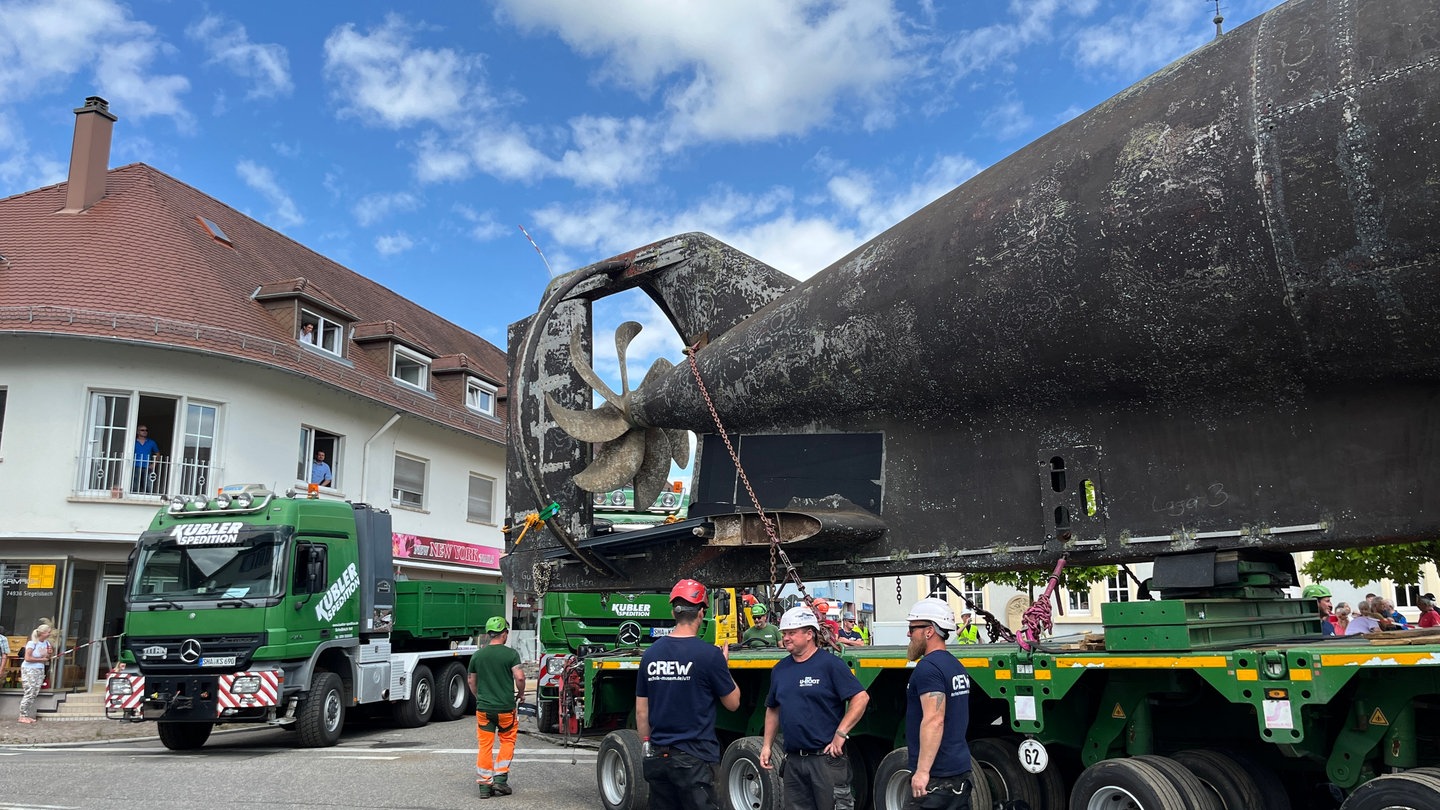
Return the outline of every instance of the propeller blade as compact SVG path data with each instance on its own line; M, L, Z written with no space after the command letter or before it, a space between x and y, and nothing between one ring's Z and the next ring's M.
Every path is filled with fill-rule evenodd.
M574 410L560 406L547 392L545 399L548 410L555 423L568 435L582 442L593 443L610 442L620 437L630 426L623 413L608 402L603 404L598 408L586 410Z
M643 461L635 475L634 488L634 511L646 511L653 505L667 485L670 471L671 453L669 442L664 430L657 428L651 428L644 431L644 450Z
M659 379L667 375L674 367L673 363L662 357L656 359L652 364L641 383L641 389L648 385L656 384Z
M573 477L574 484L588 492L606 492L625 486L633 481L644 460L646 440L645 430L630 430L617 440L605 443L587 469Z
M669 443L671 458L676 466L682 468L688 466L690 459L690 446L689 431L677 429L664 429Z
M628 381L628 373L626 359L626 352L634 337L642 331L643 327L638 322L626 321L617 328L615 334L615 341L622 383L622 396L629 392Z
M594 371L584 353L582 343L581 327L577 325L571 336L570 347L570 356L572 365L581 378L594 390L600 393L606 402L617 408L624 410L624 404L620 396L614 393Z

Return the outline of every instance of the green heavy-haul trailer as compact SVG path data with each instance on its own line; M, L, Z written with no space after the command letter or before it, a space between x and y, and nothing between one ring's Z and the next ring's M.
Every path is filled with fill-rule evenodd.
M281 496L255 485L224 488L216 497L178 497L160 511L138 541L127 580L125 628L120 663L107 682L106 716L127 721L155 721L163 744L174 750L199 748L219 723L265 723L295 731L303 747L331 746L338 742L347 712L384 709L402 726L420 726L432 719L455 720L470 713L473 700L467 686L467 665L474 638L491 616L504 616L504 586L394 579L390 514L363 504Z

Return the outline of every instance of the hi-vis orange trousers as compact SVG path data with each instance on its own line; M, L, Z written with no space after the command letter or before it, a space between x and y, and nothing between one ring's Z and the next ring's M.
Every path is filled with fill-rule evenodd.
M518 735L518 720L516 712L492 713L476 711L478 748L476 764L478 784L491 784L495 776L505 774L509 771ZM498 740L498 755L495 749Z

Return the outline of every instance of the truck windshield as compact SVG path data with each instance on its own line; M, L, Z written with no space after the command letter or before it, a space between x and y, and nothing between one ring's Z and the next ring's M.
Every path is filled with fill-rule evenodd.
M286 533L272 526L248 526L238 523L209 523L180 526L164 531L142 533L129 595L133 602L164 602L179 599L240 599L283 595L284 569L282 551Z

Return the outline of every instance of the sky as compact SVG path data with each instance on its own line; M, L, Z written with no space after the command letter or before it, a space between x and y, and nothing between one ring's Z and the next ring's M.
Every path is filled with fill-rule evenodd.
M104 96L117 116L110 166L146 162L504 348L507 325L535 311L549 278L678 233L705 232L797 278L807 278L983 169L1214 37L1214 0L971 0L499 0L463 2L195 2L176 0L0 0L0 198L65 180L76 109L88 95ZM633 379L657 356L681 362L679 339L638 294L597 309L597 368L615 380L608 330L627 317L647 326L631 349ZM1227 32L1277 4L1275 0L1229 0L1220 4Z

